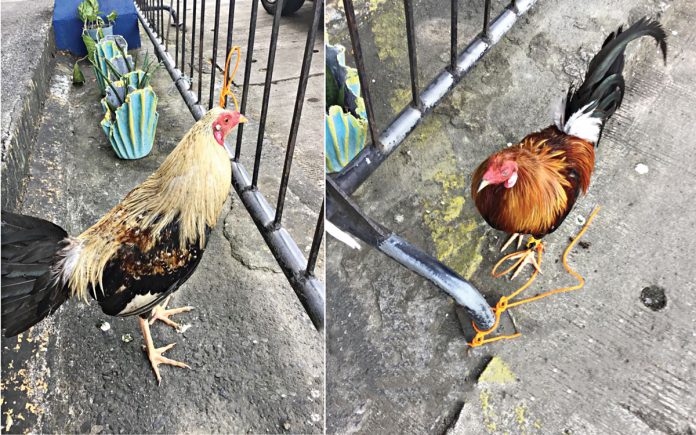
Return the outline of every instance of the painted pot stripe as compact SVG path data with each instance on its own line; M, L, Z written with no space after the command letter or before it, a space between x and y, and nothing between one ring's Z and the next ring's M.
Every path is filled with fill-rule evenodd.
M106 112L101 124L102 128L110 142L117 156L122 159L139 159L149 154L153 147L158 117L156 109L157 103L157 97L153 89L149 86L143 89L136 90L128 94L124 103L114 113L109 109L104 97L102 101L102 106Z

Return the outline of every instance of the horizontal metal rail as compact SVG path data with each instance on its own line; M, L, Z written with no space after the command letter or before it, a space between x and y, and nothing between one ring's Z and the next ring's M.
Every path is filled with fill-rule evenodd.
M487 17L490 12L490 2L486 1L484 24L482 32L457 56L454 54L457 48L456 34L457 26L457 0L452 0L451 41L450 65L440 73L419 93L416 68L415 40L413 36L412 7L409 0L404 0L406 7L407 37L409 44L409 58L412 95L412 100L388 125L380 134L375 124L373 106L369 89L371 83L364 64L362 51L352 4L352 0L344 0L347 24L351 39L354 56L370 126L372 142L339 173L333 177L344 192L352 194L407 137L422 121L426 115L444 99L473 67L512 27L517 20L535 4L536 0L515 0L490 24Z
M329 178L327 182L328 219L341 229L355 235L363 241L412 271L426 278L453 298L455 302L464 308L480 330L487 330L494 326L495 316L492 309L474 285L463 278L453 270L400 237L365 215L351 199Z
M234 149L232 161L232 184L278 263L315 326L320 330L324 327L325 288L322 282L315 276L314 271L323 234L323 206L318 220L308 262L294 240L282 225L282 212L299 124L318 25L323 7L323 0L316 0L314 4L313 24L308 32L293 118L279 191L279 207L274 211L259 188L255 178L250 176L239 160L244 125L238 127L236 148L226 142L225 147L230 151ZM145 31L155 47L155 52L168 72L196 121L201 118L207 110L202 103L202 79L200 75L202 68L205 25L205 0L201 0L200 14L197 18L196 0L193 0L193 20L191 44L191 76L186 76L167 50L163 38L163 18L154 11L144 13L141 7L158 0L136 0L136 11ZM240 110L244 113L250 82L249 78L259 0L253 0L252 9L242 101ZM264 108L268 103L274 59L274 50L278 37L278 24L282 8L278 7L275 14L264 94ZM263 109L259 125L254 172L257 178L261 161L260 157L267 111ZM213 72L215 68L214 61L217 49L218 27L220 15L220 0L216 0L214 21ZM175 53L175 59L181 59L181 69L186 58L185 36L186 32L185 11L181 46L178 41L178 31L175 47L181 47L181 53ZM198 36L198 81L192 83L196 36ZM208 103L208 108L213 105L214 74L211 74ZM234 15L234 1L231 1L227 20L232 24ZM227 45L230 49L232 25L228 26ZM190 0L183 0L184 8ZM192 84L198 85L195 93Z

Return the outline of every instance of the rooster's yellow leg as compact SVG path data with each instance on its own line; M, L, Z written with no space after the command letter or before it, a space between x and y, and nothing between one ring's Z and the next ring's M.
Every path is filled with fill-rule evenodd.
M521 246L523 241L524 235L523 235L519 233L513 233L511 236L505 243L502 247L500 251L500 252L504 252L516 239L517 241L517 249L519 250Z
M181 313L186 312L193 310L193 306L180 307L182 308L165 309L168 303L171 296L170 294L167 298L162 305L158 305L153 308L149 322L150 325L154 324L155 320L159 320L177 330L180 330L180 325L170 319L170 316Z
M162 354L173 347L174 347L175 343L159 348L155 348L151 335L148 320L141 317L139 317L140 326L145 340L145 351L147 352L149 360L157 379L159 385L161 378L158 366L161 364L166 364L184 368L190 368L187 364L166 358Z

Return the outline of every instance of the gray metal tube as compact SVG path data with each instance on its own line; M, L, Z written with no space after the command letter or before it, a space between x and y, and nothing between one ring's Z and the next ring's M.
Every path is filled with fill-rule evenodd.
M465 309L479 329L486 330L492 328L495 322L495 316L490 306L472 284L461 277L457 273L434 258L424 253L416 247L393 233L377 247L380 251L412 271L429 280L449 295L460 305Z

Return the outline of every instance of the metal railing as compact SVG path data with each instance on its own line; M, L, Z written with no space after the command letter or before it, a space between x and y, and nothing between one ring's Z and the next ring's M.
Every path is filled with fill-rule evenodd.
M345 167L338 173L327 177L327 218L338 227L349 232L411 270L429 280L454 298L456 302L465 307L479 329L486 330L493 326L495 319L492 310L474 286L435 258L418 249L367 216L350 200L350 196L398 147L422 121L449 93L487 52L495 45L523 14L527 12L537 0L513 0L496 19L490 20L491 0L484 0L483 26L481 31L466 47L462 52L458 52L458 12L459 0L450 0L450 53L448 65L421 91L419 84L413 9L413 0L403 0L408 53L411 96L411 100L387 126L380 131L376 123L370 91L370 76L364 62L359 32L352 0L343 0L348 30L367 114L371 142Z
M313 4L313 21L308 33L302 59L302 65L275 210L260 190L258 183L275 58L275 52L278 41L283 0L278 0L273 20L262 100L262 110L258 121L258 131L252 176L250 176L240 161L243 140L244 124L239 124L232 162L232 184L315 326L320 330L324 327L325 287L314 273L324 231L324 208L322 204L307 260L282 223L283 213L307 84L309 77L314 45L323 10L324 0L315 0ZM213 18L213 43L211 51L212 66L209 83L203 81L204 44L206 33L206 0L170 0L170 5L164 5L164 0L135 0L139 20L155 48L156 53L171 77L194 118L198 121L214 104L216 77L216 62L218 51L219 28L223 5L221 0L215 0L215 10ZM240 112L245 114L249 91L259 0L252 0L245 59L245 67ZM226 55L231 50L235 11L235 0L228 0L227 13ZM192 4L190 49L187 45L187 7ZM173 41L169 37L169 17L165 22L164 11L170 12L175 27ZM184 72L186 59L190 59L189 75ZM194 76L194 65L197 61L198 75ZM181 11L181 18L178 22L176 11ZM223 77L221 81L226 83L229 77ZM169 53L173 45L174 53ZM202 93L207 85L207 93Z

